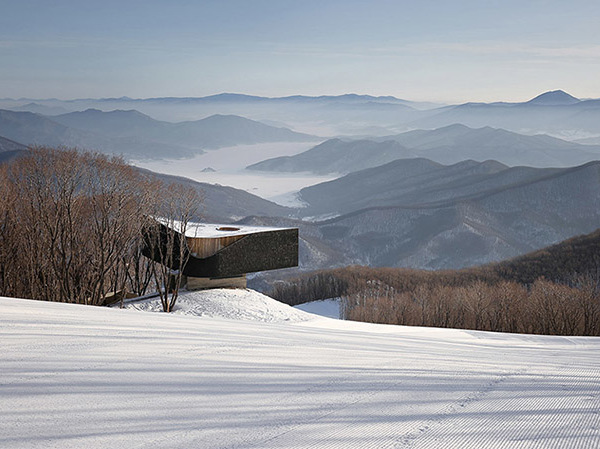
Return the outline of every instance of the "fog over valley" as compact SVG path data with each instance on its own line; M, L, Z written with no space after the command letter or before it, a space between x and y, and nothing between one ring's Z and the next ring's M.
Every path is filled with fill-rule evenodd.
M600 148L593 139L600 138L600 129L591 118L600 113L600 100L580 100L561 90L542 93L522 103L469 103L453 105L424 104L390 96L377 97L365 95L266 97L231 94L194 98L47 100L0 100L0 126L5 160L19 156L26 145L75 146L123 156L137 167L198 182L197 191L206 191L204 213L207 217L281 224L300 227L300 270L355 264L441 269L470 266L509 258L596 229L595 206L598 193L595 176L581 176L597 170ZM258 197L250 208L244 204L235 188ZM228 205L211 198L225 188L227 198L240 197ZM189 121L167 121L160 118L185 116ZM322 130L320 134L305 133L307 128Z
M0 429L0 448L23 449L190 449L593 449L600 443L600 6L599 0L405 1L292 0L156 1L0 0Z

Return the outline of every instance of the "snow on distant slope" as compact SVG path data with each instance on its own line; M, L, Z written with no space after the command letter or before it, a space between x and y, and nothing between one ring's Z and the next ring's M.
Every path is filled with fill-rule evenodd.
M336 319L341 319L340 302L341 301L338 297L337 299L330 299L314 301L294 306L294 308L312 314L324 317Z
M600 338L570 338L379 325L317 318L308 321L275 323L211 318L0 298L0 447L13 449L54 448L66 449L133 448L258 448L262 449L479 448L596 448L600 437Z
M305 321L316 317L277 301L256 291L248 289L212 289L201 291L181 292L177 300L173 313L179 314L219 318L260 321L265 322L278 322L289 321L294 322ZM160 298L152 298L126 304L124 308L155 312L162 312Z

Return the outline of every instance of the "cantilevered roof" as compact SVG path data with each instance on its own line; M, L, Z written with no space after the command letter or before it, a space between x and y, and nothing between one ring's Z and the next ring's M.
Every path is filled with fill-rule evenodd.
M215 238L241 236L265 232L286 230L295 228L270 227L262 226L251 226L232 224L203 223L195 222L188 222L186 229L185 236L191 238ZM157 221L164 225L181 233L182 224L178 221L172 221L162 218L156 218Z
M185 233L186 237L199 238L216 238L225 237L240 236L265 232L286 230L291 228L262 227L260 226L248 226L233 224L198 223L188 223Z

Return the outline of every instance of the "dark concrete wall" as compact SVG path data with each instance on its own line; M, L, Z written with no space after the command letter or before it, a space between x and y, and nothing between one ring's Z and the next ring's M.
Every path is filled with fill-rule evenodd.
M292 267L298 266L298 229L293 228L249 234L207 258L197 258L190 255L187 263L183 268L183 272L186 276L197 277L222 278L239 276L247 273ZM154 246L162 244L166 245L166 233L170 231L161 225L158 235L146 235L146 246L143 251L144 255L162 263L159 251L151 251ZM173 258L170 269L180 269L179 259ZM176 238L175 245L182 244L181 239Z
M191 257L183 270L186 275L197 277L229 277L238 276L246 273L293 267L298 266L298 229L287 229L283 230L269 231L248 235L221 250L213 256L203 259Z

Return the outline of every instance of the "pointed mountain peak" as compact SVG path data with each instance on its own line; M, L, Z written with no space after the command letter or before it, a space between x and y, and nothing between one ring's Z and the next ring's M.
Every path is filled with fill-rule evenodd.
M580 100L561 90L555 90L546 92L538 96L527 102L527 104L546 105L550 106L559 105L567 105L574 104L580 102Z

